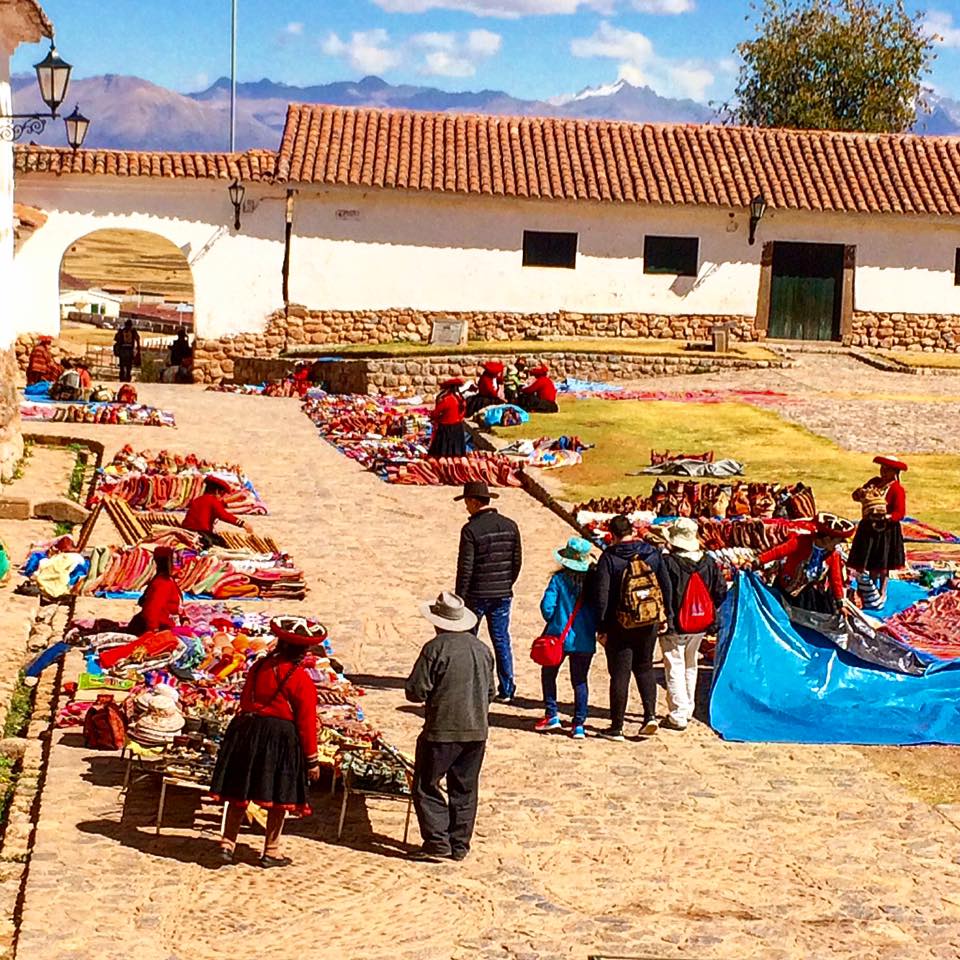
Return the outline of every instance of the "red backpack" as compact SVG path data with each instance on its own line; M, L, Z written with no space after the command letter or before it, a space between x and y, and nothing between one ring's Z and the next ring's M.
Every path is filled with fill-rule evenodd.
M136 389L130 383L125 383L118 389L116 400L121 403L136 403L138 398Z
M681 634L693 634L704 633L712 627L716 618L716 610L711 596L699 572L695 570L690 576L677 618L677 626Z
M85 747L93 749L116 750L123 749L125 742L125 725L122 713L110 694L98 696L96 703L89 708L84 719L83 734Z

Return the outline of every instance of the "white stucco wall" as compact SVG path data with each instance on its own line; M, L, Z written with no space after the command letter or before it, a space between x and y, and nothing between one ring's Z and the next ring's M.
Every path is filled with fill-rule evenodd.
M0 349L5 349L11 345L16 336L14 320L18 308L16 300L17 288L14 277L13 214L13 153L12 144L0 138ZM8 114L12 112L11 90L9 80L9 63L12 50L12 39L4 36L2 32L3 24L0 20L0 114Z
M444 197L436 194L333 189L301 192L297 199L291 261L290 294L292 302L335 309L406 307L440 310L552 311L754 315L756 309L762 244L770 239L857 245L856 310L960 313L960 288L954 287L954 256L960 241L960 218L927 218L771 211L760 224L756 245L747 245L747 214L723 209ZM699 236L700 265L697 279L644 274L642 259L644 234ZM577 231L579 246L576 270L523 267L521 252L523 230ZM337 218L337 210L357 211L350 219Z
M14 325L17 333L36 332L55 334L59 329L59 272L63 254L76 240L96 230L114 228L144 230L163 236L181 248L190 243L189 255L194 284L196 331L204 339L262 329L267 315L282 304L283 223L285 191L246 184L246 199L257 202L256 210L242 215L242 230L235 236L232 231L233 215L225 181L193 181L181 179L29 175L17 178L17 200L45 211L48 221L23 243L16 256L17 272L23 279L24 291Z

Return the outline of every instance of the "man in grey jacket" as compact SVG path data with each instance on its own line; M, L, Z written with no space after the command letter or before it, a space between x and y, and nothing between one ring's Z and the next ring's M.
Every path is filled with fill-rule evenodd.
M413 797L423 843L411 856L430 861L445 858L461 861L467 856L476 818L479 779L488 731L488 709L494 695L494 659L489 649L472 631L478 620L458 595L442 592L435 601L421 604L421 613L436 629L436 636L423 647L407 681L404 692L409 701L425 704L425 724L416 746ZM440 781L446 778L447 797L440 791Z

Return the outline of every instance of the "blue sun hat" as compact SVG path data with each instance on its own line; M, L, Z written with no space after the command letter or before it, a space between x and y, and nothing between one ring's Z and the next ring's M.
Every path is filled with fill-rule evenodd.
M592 548L591 542L581 537L571 537L563 547L554 550L553 556L562 566L575 572L584 573L588 571L590 563L589 555Z

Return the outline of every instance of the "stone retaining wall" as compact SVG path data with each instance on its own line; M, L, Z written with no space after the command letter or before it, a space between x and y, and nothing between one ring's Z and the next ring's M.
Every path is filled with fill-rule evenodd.
M960 315L893 313L855 312L853 316L850 341L853 346L873 347L928 352L960 352Z
M494 359L509 362L509 355L472 354L467 356L379 358L316 361L316 379L334 393L388 393L397 395L435 392L442 380L452 377L476 378L482 362ZM529 362L534 359L546 362L555 378L574 377L582 379L612 381L635 380L653 376L705 373L721 369L749 369L792 366L792 361L782 358L756 361L691 352L689 356L654 356L596 353L567 353L551 352L545 343L546 350L526 355ZM254 383L287 376L297 364L296 360L235 357L233 362L237 382Z
M399 341L428 342L434 320L450 319L467 321L470 339L504 341L542 338L623 337L698 340L709 340L712 327L719 323L731 323L733 340L757 340L752 317L709 315L668 316L631 313L616 314L475 312L425 311L404 308L379 311L351 311L311 310L299 305L290 305L287 311L279 310L270 315L262 332L241 334L218 340L199 340L195 347L195 376L199 382L216 382L222 379L237 379L233 360L238 356L277 357L285 350L294 347L342 343L383 343Z

